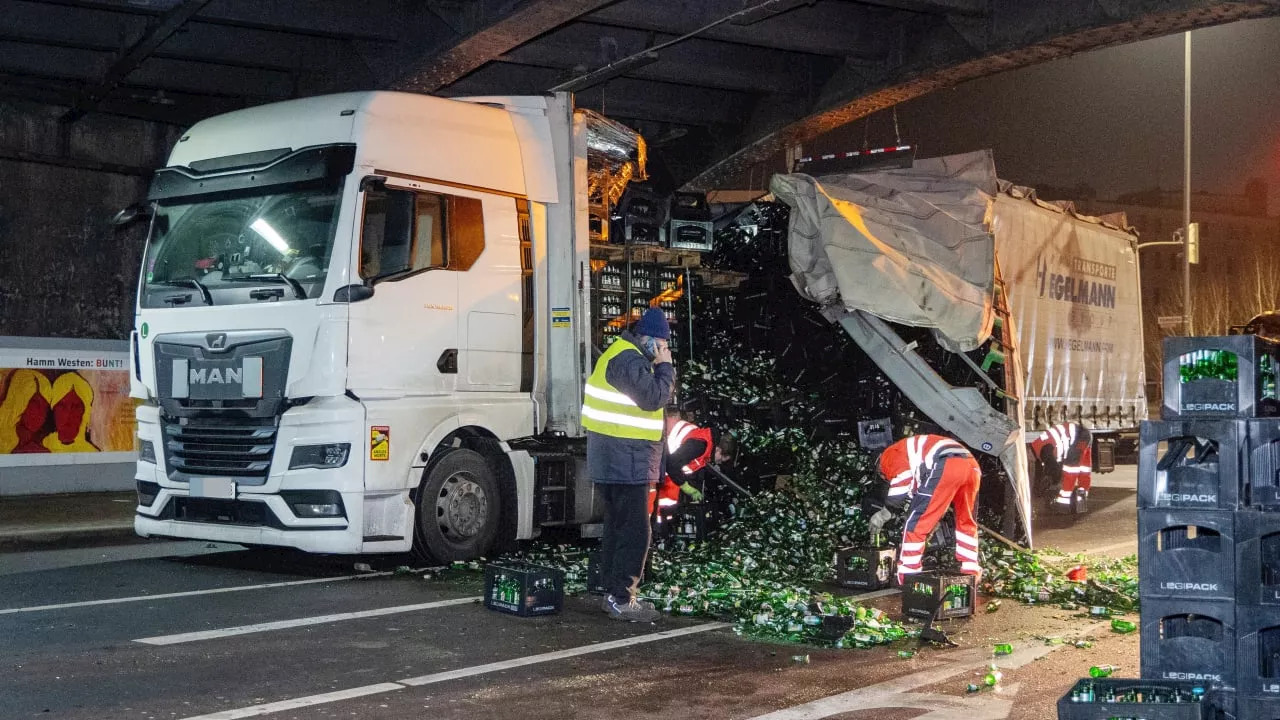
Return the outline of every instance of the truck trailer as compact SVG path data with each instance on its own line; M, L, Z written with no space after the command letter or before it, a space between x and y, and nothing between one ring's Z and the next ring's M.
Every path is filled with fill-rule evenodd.
M1147 414L1141 300L1136 234L1118 218L1098 218L1076 213L1069 203L1054 203L1037 200L1033 190L1003 182L993 204L993 229L1002 275L1007 288L1025 376L1025 428L1038 431L1056 423L1077 422L1092 429L1096 441L1107 441L1121 432L1134 431Z

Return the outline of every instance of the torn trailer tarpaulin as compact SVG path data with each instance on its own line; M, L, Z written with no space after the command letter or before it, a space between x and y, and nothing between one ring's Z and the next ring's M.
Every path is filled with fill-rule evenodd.
M802 174L774 175L770 186L774 194L792 208L789 232L790 261L793 280L802 295L824 306L839 299L848 310L863 310L896 323L934 329L947 347L966 352L979 347L991 333L995 246L990 230L990 210L998 182L989 152L916 161L912 168L855 174L826 175L819 179Z
M824 306L823 315L844 329L906 396L933 420L975 450L1000 457L1014 491L1027 543L1031 542L1031 498L1021 417L1021 370L1016 347L1007 348L1009 406L1004 414L990 406L976 389L951 387L883 320L932 329L943 346L961 353L978 348L989 338L993 328L996 267L995 244L991 229L992 206L998 183L989 150L970 154L916 161L910 169L831 175L815 178L803 174L774 175L771 191L791 208L788 246L793 282L802 295ZM1016 335L1009 331L1007 341L1016 343Z

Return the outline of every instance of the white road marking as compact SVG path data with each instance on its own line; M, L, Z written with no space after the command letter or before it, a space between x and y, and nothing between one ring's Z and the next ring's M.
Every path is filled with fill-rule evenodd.
M404 689L404 685L389 682L352 688L344 690L281 701L186 718L183 720L235 720L334 702Z
M393 571L374 572L357 575L272 583L171 593L85 601L48 605L0 609L0 615L125 603L178 598L215 594L274 588L315 584L393 575Z
M698 625L583 646L482 665L391 682L363 686L350 689L228 710L186 718L182 720L237 720L318 705L440 682L495 672L582 655L601 652L729 627L728 623L706 623Z
M392 615L437 608L476 603L482 599L478 596L453 599L351 612L308 617L217 629L137 639L132 642L161 646L171 645L285 629Z
M400 680L404 686L420 686L541 663L656 641L662 639L678 637L731 626L726 623L708 623L694 626L638 636L520 658Z
M932 694L917 695L909 692L916 688L938 683L993 662L987 650L972 650L954 654L950 663L941 666L755 717L750 720L818 720L856 711L878 708L916 708L930 710L926 714L918 716L917 720L998 720L1007 717L1011 704L998 696L983 696L977 701L941 702ZM994 659L1000 668L1015 668L1023 666L1064 646L1041 645L1020 646L1013 654Z

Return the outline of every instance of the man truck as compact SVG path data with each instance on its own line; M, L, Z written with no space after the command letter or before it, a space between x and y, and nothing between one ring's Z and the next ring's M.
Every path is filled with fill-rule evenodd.
M604 167L627 168L600 181L614 197L643 161L643 141L617 124L573 107L571 95L457 99L370 91L295 100L224 114L198 123L183 135L151 183L147 203L123 212L120 220L150 219L132 340L132 372L139 440L137 533L342 554L405 552L438 562L480 557L502 538L530 538L543 526L593 524L600 514L581 464L580 396L593 345L591 216L601 199L590 196L592 153L603 147Z

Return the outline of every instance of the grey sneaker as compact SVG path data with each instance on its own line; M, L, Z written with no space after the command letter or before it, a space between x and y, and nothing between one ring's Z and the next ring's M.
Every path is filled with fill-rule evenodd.
M606 612L610 612L615 603L621 606L628 604L626 603L618 602L614 597L606 592L603 595L600 608ZM645 609L656 612L656 608L653 603L645 600L633 599L631 602Z
M656 610L652 604L644 601L639 601L633 598L628 602L621 602L612 595L606 595L603 604L603 608L609 615L611 619L633 622L652 623L660 617L660 613Z

